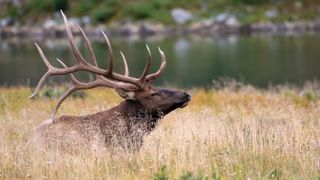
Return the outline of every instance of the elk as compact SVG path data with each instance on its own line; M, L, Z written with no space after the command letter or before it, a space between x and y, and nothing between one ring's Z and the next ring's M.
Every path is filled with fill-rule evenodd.
M96 57L89 40L85 33L80 26L76 26L80 32L81 36L85 43L92 63L84 59L76 45L72 31L67 19L63 12L61 11L65 26L68 40L77 63L71 67L67 67L61 60L57 59L62 67L55 67L51 65L39 45L34 43L42 59L48 68L48 70L39 81L34 92L29 98L34 97L39 91L48 77L55 75L69 75L72 83L71 87L61 96L50 118L38 127L30 140L38 144L48 144L55 142L55 146L62 146L67 144L78 145L91 144L87 142L90 142L108 147L139 148L142 144L144 136L153 130L160 119L170 112L176 109L186 107L191 98L190 95L184 92L162 89L158 89L152 86L152 82L159 77L164 70L166 65L165 53L158 47L161 59L161 64L158 70L154 73L148 75L151 62L151 53L147 45L148 58L144 70L139 78L130 77L126 58L120 50L124 66L124 75L113 72L113 53L111 45L108 38L103 31L101 31L108 48L108 56L109 62L107 70L98 67ZM74 116L64 115L56 118L56 114L63 101L74 91L94 88L98 86L112 88L125 100L118 105L108 110L92 114L81 116ZM79 71L83 71L90 72L95 74L95 80L88 82L81 82L72 74Z

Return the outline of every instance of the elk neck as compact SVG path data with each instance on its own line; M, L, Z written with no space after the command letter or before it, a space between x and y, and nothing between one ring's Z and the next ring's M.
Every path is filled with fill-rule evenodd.
M112 109L122 115L123 115L125 119L126 119L132 123L150 123L151 127L154 128L154 127L160 118L161 118L165 115L161 112L157 111L154 112L150 110L139 102L139 101L130 100L126 100L122 102L117 106Z

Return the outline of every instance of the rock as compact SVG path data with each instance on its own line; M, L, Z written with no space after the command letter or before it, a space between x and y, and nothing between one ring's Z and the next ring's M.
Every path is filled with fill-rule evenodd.
M80 25L81 21L80 19L75 17L72 17L68 19L69 24L72 26L76 25Z
M224 13L220 14L215 17L215 21L218 23L223 23L227 20L228 16L231 16L227 13Z
M91 18L89 16L85 16L81 18L81 21L84 26L87 26L91 24Z
M270 22L256 22L258 23L254 23L250 25L250 29L251 31L262 32L272 32L276 31L276 29L275 25Z
M33 28L28 30L28 34L33 37L42 37L46 34L45 33L41 27L36 26L36 27Z
M235 16L232 15L230 16L226 19L225 24L226 25L230 27L235 28L240 27L241 24Z
M140 30L140 26L138 24L130 22L128 22L122 25L120 25L120 27L118 29L118 33L122 34L123 35L129 35L138 34Z
M15 22L13 18L11 17L7 17L5 18L0 20L0 28L3 27L10 26L14 25Z
M64 24L58 24L54 29L55 32L54 32L57 37L63 37L65 34L65 28Z
M193 32L198 32L202 30L203 28L203 24L200 22L195 22L191 24L189 28L190 31Z
M165 32L166 30L163 24L157 23L158 24L152 23L144 23L140 28L140 34L147 35L153 35L157 33Z
M235 15L227 13L224 13L217 15L214 19L215 22L221 25L225 25L231 28L237 28L241 26L241 24L239 20L237 19Z
M214 25L214 20L210 19L207 19L199 22L195 22L190 25L189 30L192 32L206 31L213 27Z
M181 8L176 8L172 10L171 11L171 15L175 22L179 24L183 24L194 19L194 16L189 12Z
M99 37L101 35L101 31L102 31L107 34L111 34L110 33L105 25L101 24L95 27L89 28L86 28L90 31L95 32L95 35L96 33Z
M269 9L271 10L267 10L264 14L266 17L270 18L274 18L278 16L278 12L277 9Z
M43 26L44 29L51 29L56 27L57 26L57 22L56 21L52 19L49 19L45 21L42 26Z

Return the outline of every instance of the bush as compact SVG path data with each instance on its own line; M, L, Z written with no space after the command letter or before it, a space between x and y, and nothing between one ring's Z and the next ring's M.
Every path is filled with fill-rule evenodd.
M183 173L179 178L181 180L190 180L195 179L193 176L192 172L188 171L184 172Z
M27 7L27 11L43 12L48 11L59 11L60 9L65 10L66 10L70 7L69 6L68 0L30 0Z
M169 178L168 171L166 166L162 166L159 171L155 173L154 180L168 180Z
M54 1L53 5L54 11L64 10L64 11L68 10L69 6L68 0L54 0Z
M117 8L119 3L119 1L113 0L107 0L109 1L105 1L98 4L95 4L97 8L92 11L92 17L95 22L100 23L110 20L117 12ZM97 1L99 0L95 0Z
M38 97L56 98L58 98L62 96L62 94L68 89L65 87L57 86L53 87L49 86L44 86L42 90L41 90L37 96ZM79 98L85 98L87 96L85 92L83 91L76 91L70 95L72 96L70 97Z
M153 7L151 3L150 3L144 2L146 3L137 3L127 9L128 12L127 13L128 15L133 17L135 19L146 19L150 17L151 17L152 13L155 9Z
M74 5L73 9L72 7L72 11L77 15L80 15L88 13L88 11L89 11L96 5L92 2L94 1L81 1Z
M16 7L10 7L8 10L8 14L13 17L17 16L19 13L19 9Z
M94 21L99 23L104 22L110 19L115 13L116 12L112 9L104 7L101 7L99 8L94 11L92 16Z

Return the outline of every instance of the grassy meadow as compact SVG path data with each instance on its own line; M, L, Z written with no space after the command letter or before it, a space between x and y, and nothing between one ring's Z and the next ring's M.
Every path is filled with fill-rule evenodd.
M159 179L284 179L320 179L320 87L313 84L300 89L287 87L280 87L261 90L249 86L233 87L214 89L194 89L188 90L192 95L192 100L186 108L177 110L165 117L153 132L145 137L144 145L140 151L132 152L126 152L122 151L114 152L97 153L84 150L76 153L50 152L38 153L25 148L28 138L39 124L48 118L58 99L42 97L31 100L27 99L32 90L26 87L0 88L0 179ZM81 115L105 110L119 103L121 99L112 91L107 89L94 89L86 92L86 96L82 98L77 97L69 98L60 109L59 114L66 114Z

